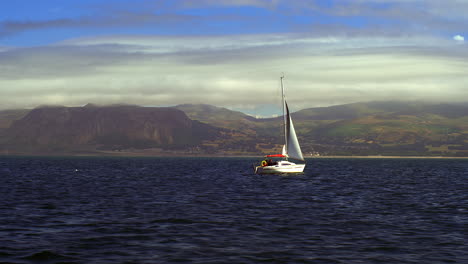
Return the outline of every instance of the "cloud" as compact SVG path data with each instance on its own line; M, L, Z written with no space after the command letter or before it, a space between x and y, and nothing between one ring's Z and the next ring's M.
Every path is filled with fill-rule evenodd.
M55 29L60 28L75 29L84 28L93 29L97 28L108 29L135 26L140 26L148 24L152 24L160 26L165 26L173 24L192 22L197 20L196 16L180 14L156 14L145 12L128 12L118 11L118 12L106 14L106 12L100 16L84 16L76 18L66 18L37 21L6 21L0 22L0 38L17 34L29 31L48 29Z
M264 8L269 8L274 7L278 5L280 1L276 0L200 0L195 2L188 0L175 0L175 5L185 8L199 8L201 7L226 6L230 7L235 6L252 6Z
M464 40L465 40L463 36L460 35L456 35L452 38L456 41L459 42L464 42Z
M466 31L468 5L466 1L410 0L347 0L330 2L305 0L290 1L282 0L209 0L191 1L185 0L165 1L144 0L136 2L107 5L94 5L91 14L82 13L75 16L46 20L12 20L0 22L0 37L12 37L46 29L85 30L81 35L49 45L22 48L10 46L0 46L0 104L1 108L32 107L43 104L81 105L88 103L130 103L148 105L172 105L182 103L203 103L247 109L277 102L279 95L279 75L284 71L288 98L293 108L300 108L372 100L399 100L397 99L454 101L467 99L468 78L463 70L468 67L468 51L460 43L464 41L462 34L446 40L437 36ZM149 35L128 35L126 29L136 27ZM249 13L237 12L250 6ZM91 34L104 34L97 38Z
M338 25L342 24L345 18L354 21L357 19L362 21L354 28L358 29L373 28L378 29L380 34L399 32L403 35L408 34L416 35L431 34L435 31L446 30L450 31L465 30L468 19L466 15L468 11L468 1L412 0L353 0L331 1L326 4L322 4L328 1L317 1L299 0L297 1L282 1L277 12L285 12L295 14L317 14L321 16L327 16L327 23Z
M2 37L17 34L26 31L30 30L34 30L48 28L65 27L70 26L74 24L74 22L68 19L54 19L56 20L40 21L5 21L0 23L0 37Z
M45 19L37 20L13 19L0 21L0 39L20 34L20 33L50 29L64 28L84 31L88 30L105 29L112 31L112 29L119 29L129 33L129 28L136 27L142 28L149 27L154 31L167 32L174 32L176 28L181 27L181 30L188 26L192 31L197 25L206 29L211 27L215 28L217 23L228 21L235 23L258 20L255 16L244 15L239 12L230 12L230 15L225 14L219 15L215 13L208 12L205 14L190 14L187 10L214 7L224 8L244 6L264 8L267 8L277 1L263 0L238 0L230 1L222 0L218 1L206 0L201 0L196 2L183 0L166 1L152 0L145 0L129 3L96 4L69 8L76 9L74 16L51 19ZM88 14L93 12L93 16Z
M114 36L74 39L53 45L41 47L7 49L0 52L0 103L3 108L32 107L44 104L83 105L87 103L128 103L144 105L172 105L184 103L203 103L243 109L259 107L263 104L275 104L279 97L279 75L285 71L287 95L293 109L359 101L411 99L450 101L467 99L468 78L464 70L468 67L468 54L465 49L448 41L430 38L386 37L318 37L305 34L258 34L260 35L150 37L146 36Z
M40 30L51 29L66 29L87 36L97 34L129 33L136 29L151 34L165 34L174 35L199 34L203 35L226 34L226 30L235 34L282 32L307 33L322 37L342 35L361 36L425 36L433 35L434 31L441 32L463 32L468 22L468 1L410 0L352 0L334 1L324 4L328 1L310 0L287 1L283 0L202 0L198 1L180 0L169 1L149 0L141 0L130 3L97 4L86 6L79 6L74 16L45 20L27 20L23 19L0 21L0 39Z

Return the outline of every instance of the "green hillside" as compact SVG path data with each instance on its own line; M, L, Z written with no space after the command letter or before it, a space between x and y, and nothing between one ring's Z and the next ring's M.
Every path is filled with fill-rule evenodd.
M419 155L432 156L436 155L457 156L468 156L468 104L436 104L416 102L368 102L326 107L304 109L292 114L299 139L304 153L318 152L324 155ZM263 152L270 152L279 151L283 141L281 133L281 118L257 119L247 118L242 113L234 112L228 114L228 109L211 108L210 111L200 111L196 112L197 119L215 126L228 127L244 135L236 141L236 137L224 140L224 145L233 140L238 148L248 149L247 144L256 146L254 151ZM185 108L186 114L191 117L195 116L190 109ZM224 116L224 121L218 120ZM246 123L249 129L245 131ZM209 113L210 118L205 117Z
M89 106L75 109L66 108L49 109L48 115L31 117L28 110L16 110L0 111L0 154L2 145L12 149L21 142L39 140L54 142L62 138L60 144L70 147L69 151L73 153L74 146L82 146L82 140L90 149L98 149L108 145L113 149L117 146L119 150L130 151L158 146L169 151L177 147L181 153L237 155L271 153L281 151L283 140L282 117L257 119L237 111L209 105L186 105L173 107L184 112L187 118L178 115L177 119L169 119L164 121L154 119L162 110L147 109L135 106L119 107L105 107ZM468 104L441 104L414 102L370 102L306 109L291 114L303 152L306 156L317 152L324 155L397 155L440 156L468 156ZM71 120L60 126L42 125L46 116L52 125L63 120ZM172 125L178 119L184 129L171 130ZM184 145L188 146L186 150L180 148ZM22 144L29 146L34 147L34 144ZM62 135L58 137L45 135Z
M255 127L251 124L256 121L254 118L243 113L237 111L233 111L226 108L218 107L210 105L202 104L182 104L174 107L185 112L187 116L193 120L199 121L220 127L229 129L233 129L241 131L245 133L250 133L253 131L248 131Z

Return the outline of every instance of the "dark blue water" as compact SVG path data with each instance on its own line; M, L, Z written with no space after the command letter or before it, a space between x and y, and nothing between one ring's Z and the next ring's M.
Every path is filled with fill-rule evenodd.
M468 263L468 160L380 159L309 159L304 176L258 176L251 173L250 166L255 159L239 158L36 158L0 157L0 263Z

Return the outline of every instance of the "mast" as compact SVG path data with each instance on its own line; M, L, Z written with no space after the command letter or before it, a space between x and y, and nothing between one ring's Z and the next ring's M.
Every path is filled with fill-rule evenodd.
M283 119L284 135L285 141L285 145L286 155L287 153L288 146L288 142L287 123L286 108L285 99L285 95L283 83L284 74L284 72L280 78L282 95L282 101Z

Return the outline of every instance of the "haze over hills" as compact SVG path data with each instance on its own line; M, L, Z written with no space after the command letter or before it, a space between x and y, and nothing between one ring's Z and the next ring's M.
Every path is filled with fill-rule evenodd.
M281 133L282 117L276 118L257 119L242 113L224 108L208 105L185 105L165 108L129 106L43 107L31 111L21 110L14 112L0 111L0 133L3 137L0 141L0 153L91 153L136 152L147 149L152 149L156 152L187 154L214 154L237 155L269 153L279 151L283 141ZM292 114L296 129L303 151L306 155L317 152L323 155L381 155L468 156L468 104L440 104L413 102L367 102L325 107L304 109Z

